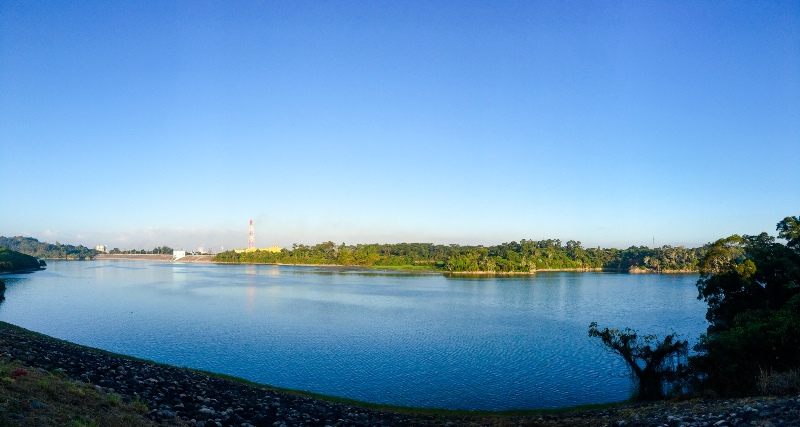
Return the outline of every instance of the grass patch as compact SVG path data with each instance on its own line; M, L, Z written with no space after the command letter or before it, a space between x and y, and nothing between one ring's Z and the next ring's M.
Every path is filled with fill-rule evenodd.
M121 400L120 396L114 393L112 393L108 395L108 401L109 405L114 406L119 406L121 402Z
M144 417L134 404L125 404L118 395L105 395L96 391L92 386L73 382L60 376L36 369L26 367L18 362L9 362L3 359L0 363L0 426L31 425L49 427L74 426L79 427L101 426L106 427L126 426L135 427L156 426L153 422Z
M149 409L146 402L138 396L136 396L136 398L131 401L130 404L133 409L138 412L142 414L145 414L149 412Z
M86 419L78 417L79 418L72 419L70 422L70 426L75 427L98 427L98 425L96 421L92 419Z
M757 387L760 394L765 395L772 395L781 396L794 395L800 392L800 369L794 369L784 372L775 372L762 370L759 375L757 382Z

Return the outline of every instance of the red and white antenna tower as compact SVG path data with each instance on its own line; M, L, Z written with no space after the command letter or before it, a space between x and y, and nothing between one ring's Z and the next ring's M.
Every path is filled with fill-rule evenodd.
M253 249L255 248L254 229L253 224L253 220L250 220L249 228L248 247L249 249Z

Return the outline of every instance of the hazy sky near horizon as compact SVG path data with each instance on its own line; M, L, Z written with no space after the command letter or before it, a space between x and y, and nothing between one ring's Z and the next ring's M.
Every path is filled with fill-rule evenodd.
M332 2L118 1L38 2L7 0L0 3L0 236L25 235L52 242L144 249L162 245L188 249L246 247L248 220L255 220L257 246L334 243L413 242L492 244L521 239L576 239L589 246L672 245L696 246L735 233L775 232L775 224L787 215L800 215L800 1L336 1Z

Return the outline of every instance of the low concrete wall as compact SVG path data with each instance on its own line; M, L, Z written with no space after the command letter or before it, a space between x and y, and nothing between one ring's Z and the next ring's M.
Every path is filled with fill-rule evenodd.
M171 261L173 257L171 254L98 254L92 259L97 260L140 260L163 261Z
M214 255L188 255L181 258L174 262L181 263L212 263Z

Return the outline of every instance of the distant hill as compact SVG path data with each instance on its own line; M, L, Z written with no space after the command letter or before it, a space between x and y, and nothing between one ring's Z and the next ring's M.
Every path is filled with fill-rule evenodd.
M53 259L90 259L100 252L81 245L77 246L66 244L41 242L34 238L17 236L11 238L0 236L0 247L5 247L12 250L38 258Z
M11 250L5 247L0 246L0 272L9 272L36 269L40 268L40 262L35 257Z

